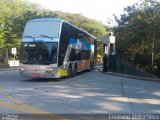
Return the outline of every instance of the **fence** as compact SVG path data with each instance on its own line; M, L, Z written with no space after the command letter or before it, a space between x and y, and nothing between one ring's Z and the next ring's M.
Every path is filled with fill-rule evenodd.
M160 77L160 60L159 63L155 61L153 65L155 66L152 66L151 56L137 56L133 59L135 60L131 60L131 58L127 58L126 56L114 55L110 55L109 57L109 61L108 68L109 66L109 71L121 73L133 75L137 76L146 77L151 77L156 76Z

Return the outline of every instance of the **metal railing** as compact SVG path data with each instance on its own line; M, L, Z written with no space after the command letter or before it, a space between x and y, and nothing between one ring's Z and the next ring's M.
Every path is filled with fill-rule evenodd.
M128 74L137 76L146 77L153 77L155 76L160 77L160 58L158 61L157 59L155 60L153 65L155 66L152 66L152 64L151 60L152 60L150 55L140 56L142 55L137 56L133 58L128 58L127 56L115 55L110 55L109 57L108 70L114 72Z

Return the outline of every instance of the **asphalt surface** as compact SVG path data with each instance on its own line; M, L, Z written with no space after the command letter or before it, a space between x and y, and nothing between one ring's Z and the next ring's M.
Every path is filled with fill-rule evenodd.
M69 79L29 79L31 80L23 79L23 81L19 75L18 70L6 71L0 71L0 113L29 114L51 114L55 115L60 114L106 114L111 113L118 114L116 113L127 114L160 114L160 83L149 81L143 81L131 78L121 77L101 73L96 69L92 70L94 71L88 72L86 71L81 73L76 76Z

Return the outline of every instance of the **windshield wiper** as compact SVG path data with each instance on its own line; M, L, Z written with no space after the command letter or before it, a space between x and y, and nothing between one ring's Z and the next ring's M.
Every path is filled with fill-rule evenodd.
M31 36L25 36L23 37L33 38L31 39L35 40L35 38Z
M50 37L46 35L39 35L43 37L50 38L52 40L53 40L52 37Z

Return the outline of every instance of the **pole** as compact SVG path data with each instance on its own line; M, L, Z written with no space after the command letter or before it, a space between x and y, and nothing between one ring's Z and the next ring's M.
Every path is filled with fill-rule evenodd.
M150 47L152 47L151 51L152 49L151 58L152 56L151 63L151 78L153 76L153 72L154 60L154 48L155 36L156 32L155 34L155 19L156 15L155 17L156 12L154 7L153 14L153 35L152 42L152 46Z
M14 55L14 68L15 66L15 53Z
M6 49L6 54L5 63L8 63L8 49Z
M96 64L97 56L97 41L95 39L94 44L94 61L95 59L94 64Z

